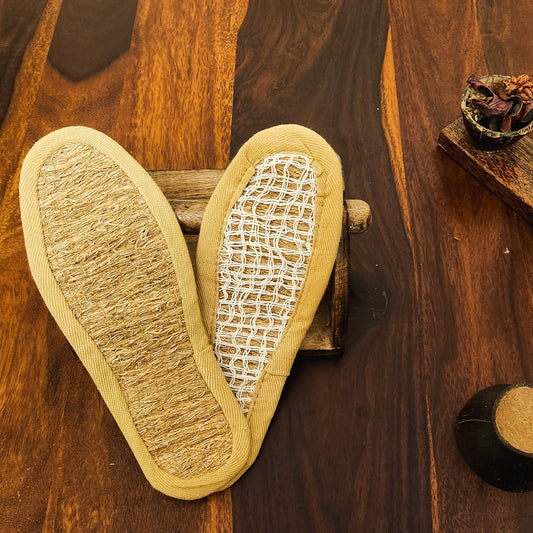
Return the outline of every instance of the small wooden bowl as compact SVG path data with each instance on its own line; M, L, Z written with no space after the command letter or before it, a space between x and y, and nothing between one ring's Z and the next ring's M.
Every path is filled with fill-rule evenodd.
M525 492L533 490L533 386L526 384L503 384L486 388L474 395L463 408L457 418L455 426L455 436L457 445L461 454L471 469L486 482L500 489L512 492Z
M519 129L510 131L505 133L491 130L478 122L482 114L474 106L469 103L470 98L474 96L479 99L488 101L490 100L468 85L463 94L461 100L461 109L464 123L467 130L477 146L484 150L499 150L515 142L533 130L533 120ZM478 78L497 95L504 79L508 79L510 76L498 75L489 75Z

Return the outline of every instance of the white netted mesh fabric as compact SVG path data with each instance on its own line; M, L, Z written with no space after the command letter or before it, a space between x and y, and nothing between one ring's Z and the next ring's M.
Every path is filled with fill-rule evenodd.
M255 172L229 215L225 229L219 264L219 300L215 338L215 352L224 374L243 411L247 414L255 386L279 341L292 313L304 280L312 250L315 220L316 176L308 158L300 154L280 154L267 157L256 167Z

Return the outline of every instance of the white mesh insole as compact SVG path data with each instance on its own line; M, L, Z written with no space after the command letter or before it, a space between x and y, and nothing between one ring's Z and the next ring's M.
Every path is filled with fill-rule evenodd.
M256 384L279 342L291 316L307 272L308 263L312 252L315 218L316 174L307 157L300 154L276 154L266 158L256 166L255 172L228 216L219 263L219 300L215 338L215 352L224 374L243 411L247 413Z

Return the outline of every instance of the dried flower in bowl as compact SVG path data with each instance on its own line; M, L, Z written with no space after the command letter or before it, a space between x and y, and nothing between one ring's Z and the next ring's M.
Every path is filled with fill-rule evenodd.
M468 102L479 110L480 114L487 119L487 127L493 131L500 131L505 133L511 131L514 122L518 125L517 129L522 126L522 121L530 111L523 98L524 91L529 91L529 87L524 87L519 83L510 83L511 81L526 78L530 80L529 76L522 75L517 78L504 79L502 84L499 88L498 94L473 75L467 79L467 83L479 93L484 98L477 98L471 97ZM528 99L527 104L532 100Z
M466 129L480 148L490 150L500 149L514 142L525 135L533 129L533 80L527 75L512 77L494 74L478 78L472 74L467 81L467 86L461 101L461 108Z

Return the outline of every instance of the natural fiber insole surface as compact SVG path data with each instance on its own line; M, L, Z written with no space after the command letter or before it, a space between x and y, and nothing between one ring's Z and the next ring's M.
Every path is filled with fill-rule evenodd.
M243 411L248 412L255 387L279 342L292 314L305 278L313 247L315 216L316 177L307 155L278 153L265 158L256 166L255 171L227 217L219 263L219 297L214 350L225 376Z
M176 272L163 235L147 204L138 190L117 164L103 152L83 143L73 142L66 144L47 158L41 168L38 180L38 197L46 250L50 267L74 315L98 347L117 378L137 430L158 466L171 474L189 479L222 466L232 453L231 431L221 409L196 368L192 347L185 324Z

